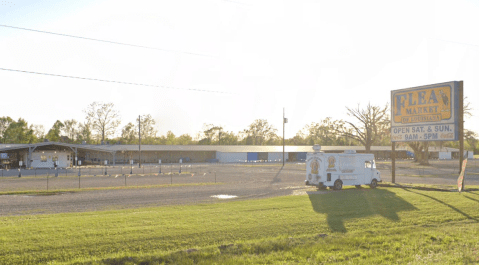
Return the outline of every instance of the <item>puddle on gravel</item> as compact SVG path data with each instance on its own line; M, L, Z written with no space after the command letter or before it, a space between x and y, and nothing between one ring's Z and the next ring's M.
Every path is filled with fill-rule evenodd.
M239 197L235 195L214 195L210 197L221 199L229 199Z

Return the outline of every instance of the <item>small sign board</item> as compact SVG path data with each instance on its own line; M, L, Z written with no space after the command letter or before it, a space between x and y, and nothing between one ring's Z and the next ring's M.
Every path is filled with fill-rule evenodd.
M81 164L81 160L79 160L78 163L79 167Z
M179 163L182 163L182 159L179 159Z
M459 104L459 90L460 82L456 81L411 88L391 91L391 141L396 142L419 141L457 141L459 138L458 127L459 117L459 108L463 108Z
M159 164L161 164L161 159L159 159Z
M8 159L9 158L8 153L0 153L0 159Z
M19 166L22 166L23 165L23 161L19 161Z

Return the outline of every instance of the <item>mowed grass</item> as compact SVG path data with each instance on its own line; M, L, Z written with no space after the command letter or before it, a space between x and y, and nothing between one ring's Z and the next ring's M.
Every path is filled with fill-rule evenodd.
M468 185L469 191L464 193L425 190L410 188L347 189L339 192L332 191L321 194L312 191L307 195L278 197L269 199L239 201L183 206L174 206L98 212L0 217L0 264L60 264L64 263L109 264L273 264L344 263L357 264L385 264L395 263L428 264L436 262L442 264L479 263L479 191Z

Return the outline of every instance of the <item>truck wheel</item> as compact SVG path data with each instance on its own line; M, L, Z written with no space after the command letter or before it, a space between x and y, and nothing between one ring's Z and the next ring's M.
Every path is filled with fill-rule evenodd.
M327 188L327 186L321 185L319 186L317 186L317 190L326 190Z
M376 179L373 179L371 182L370 187L374 189L375 188L376 188L378 184Z
M340 190L342 189L342 185L343 185L342 181L338 179L338 181L337 179L334 183L334 189L336 190Z
M360 187L361 189L361 185L355 185L355 187L359 189Z

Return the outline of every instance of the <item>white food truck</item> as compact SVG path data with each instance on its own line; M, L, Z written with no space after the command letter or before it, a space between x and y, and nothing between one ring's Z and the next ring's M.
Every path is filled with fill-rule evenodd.
M325 153L320 151L321 147L318 145L313 146L314 153L308 153L306 159L306 178L305 183L306 185L315 186L319 188L324 188L329 187L338 190L342 189L343 185L355 185L356 187L360 187L360 185L370 185L371 188L375 188L378 182L381 182L380 172L377 170L373 154L358 154L353 150L347 150L343 153Z

